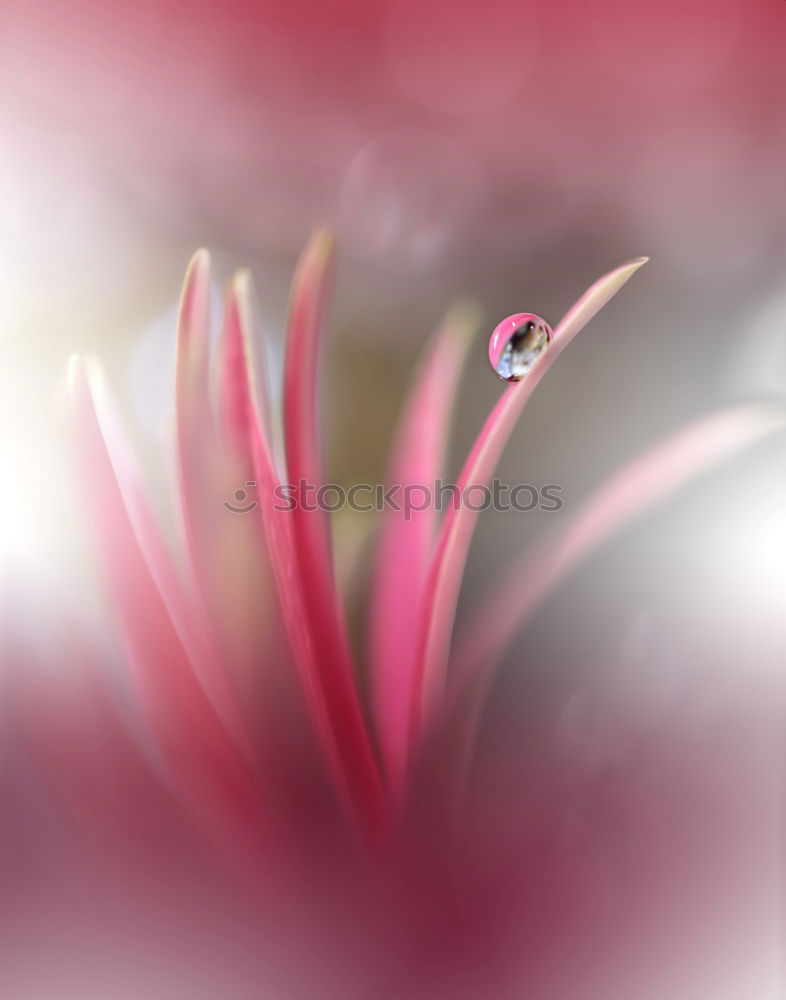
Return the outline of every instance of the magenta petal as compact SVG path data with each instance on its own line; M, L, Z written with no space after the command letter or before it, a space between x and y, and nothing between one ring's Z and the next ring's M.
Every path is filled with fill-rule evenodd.
M562 579L605 541L686 484L786 425L786 410L767 405L751 405L725 410L700 420L645 452L619 470L593 493L563 529L544 542L533 554L527 553L493 583L488 594L467 625L451 668L457 692L474 678L490 670L513 637Z
M346 641L340 629L338 598L332 578L326 538L312 536L310 520L303 524L275 495L280 482L271 451L266 416L260 413L261 358L254 348L251 294L247 278L235 283L234 292L250 390L247 432L254 461L261 516L279 596L282 614L309 706L331 770L359 822L369 834L377 832L383 807L381 781L357 698ZM315 255L313 243L293 292L293 325L289 364L299 363L306 382L289 391L290 410L307 422L314 405L291 395L314 390L317 343L301 325L316 322L310 298L315 282L322 283L321 266L328 261ZM291 420L296 465L309 446L307 429L315 441L314 425ZM313 468L305 461L299 468ZM316 541L316 553L309 546Z
M385 509L378 543L370 613L370 674L372 705L381 750L390 781L398 788L403 778L407 754L407 738L415 677L418 613L424 584L435 541L437 514L433 501L424 509L411 511L407 517L404 510ZM474 308L459 306L450 312L433 337L404 412L393 453L388 484L420 485L431 489L441 473L449 430L450 413L462 369L477 321ZM419 507L423 499L420 495L413 498Z
M415 734L420 730L424 719L439 703L444 692L446 663L461 581L477 514L463 503L458 510L449 510L442 527L437 548L423 597L416 687L412 707L412 725ZM556 328L549 348L540 355L525 378L509 386L490 414L468 457L457 484L462 492L471 485L487 485L503 449L528 399L554 361L586 323L614 296L647 258L638 258L610 272L597 281L568 312Z

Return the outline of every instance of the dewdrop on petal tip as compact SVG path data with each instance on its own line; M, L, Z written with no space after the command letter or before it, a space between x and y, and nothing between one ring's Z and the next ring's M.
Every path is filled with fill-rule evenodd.
M553 332L549 324L538 315L527 313L519 313L511 316L501 322L492 333L489 344L489 357L492 367L502 379L512 382L518 381L530 371L536 360L548 346L553 336Z

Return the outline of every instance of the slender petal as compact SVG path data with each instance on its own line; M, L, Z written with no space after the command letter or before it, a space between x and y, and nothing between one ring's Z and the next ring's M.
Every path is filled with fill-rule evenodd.
M344 635L338 617L338 596L330 572L328 540L310 535L310 522L301 523L275 493L281 484L271 452L266 416L260 412L261 356L255 350L250 285L246 276L236 282L233 290L243 345L249 391L247 433L256 473L260 509L283 616L310 710L339 787L367 834L377 833L382 812L382 787L357 697ZM309 419L309 402L291 398L291 392L314 392L317 340L299 325L317 323L313 282L322 280L309 269L321 262L307 256L293 299L293 337L296 339L290 349L301 367L306 384L290 391L290 422L286 432L293 434L296 468L315 471L308 461L296 464L311 447L305 438L316 435L312 423L300 423ZM317 554L308 547L313 542L319 546Z
M199 250L189 265L182 296L178 324L176 358L175 412L177 472L187 552L196 580L204 579L206 568L200 544L209 536L204 523L208 515L207 507L210 494L202 488L205 480L205 466L210 464L213 449L212 420L208 385L210 318L210 258L206 250Z
M661 442L620 469L590 496L566 526L532 553L519 559L493 583L480 607L473 614L457 646L457 655L451 666L451 680L458 692L477 675L489 672L515 634L568 573L608 539L691 480L707 472L768 435L786 427L786 409L760 404L725 410L704 418Z
M422 591L433 550L437 525L436 497L431 497L424 509L397 510L390 506L383 514L377 551L370 615L370 661L372 708L383 758L391 782L398 787L404 775L410 708L412 704L418 617ZM477 324L476 310L469 306L459 306L450 311L432 339L402 418L389 475L389 485L422 486L431 490L441 474L449 431L450 414L463 365ZM428 499L419 492L411 498L418 508Z
M119 492L138 544L163 601L187 653L190 662L221 717L239 744L245 746L243 727L228 684L225 663L198 598L181 579L152 509L131 449L126 439L111 388L97 359L89 357L83 360L84 371L101 433Z
M423 596L416 682L411 715L412 738L416 738L424 720L440 700L445 687L445 670L461 580L477 514L462 503L458 509L449 511L443 524L437 548ZM490 414L468 457L457 484L461 492L472 485L487 485L502 451L528 399L552 364L573 338L618 291L647 259L639 258L617 268L597 281L568 312L555 330L551 344L537 359L526 377L508 388Z
M210 569L202 587L225 663L229 665L233 690L249 727L262 739L268 722L258 708L263 686L275 662L280 660L281 632L275 611L274 584L263 527L254 510L258 503L255 470L247 429L252 404L245 355L245 347L238 314L238 297L234 290L248 278L238 274L226 294L223 324L211 370L213 394L212 422L206 430L205 443L213 441L210 467L205 464L202 489L211 502L201 527L208 537L198 539L203 559ZM267 399L261 387L259 411L267 413Z
M235 832L250 820L249 810L256 807L255 780L199 682L141 549L126 508L101 431L84 365L75 357L69 368L69 385L86 494L95 526L110 586L141 697L146 706L152 732L163 755L179 793L196 810L214 836L229 835L224 818L231 816Z
M175 465L179 518L177 524L181 530L188 580L197 618L203 622L223 666L219 672L227 672L235 661L237 651L228 639L224 599L227 578L222 561L224 546L223 529L231 522L222 504L236 486L229 454L220 440L211 402L209 380L210 350L210 257L204 248L193 256L186 275L178 320L175 384ZM218 683L215 677L209 683Z

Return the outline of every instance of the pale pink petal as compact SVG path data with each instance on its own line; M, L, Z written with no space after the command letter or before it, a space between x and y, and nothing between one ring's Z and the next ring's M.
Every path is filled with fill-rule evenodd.
M387 507L382 516L370 610L370 676L372 705L380 746L390 781L398 787L404 775L417 646L417 628L422 589L433 550L438 519L434 496L424 509L408 512ZM451 310L433 337L403 415L393 454L387 485L422 486L432 491L442 469L448 436L450 414L464 362L477 324L476 310L466 305ZM411 497L415 505L422 507L426 497L420 492Z
M130 447L126 439L111 390L102 368L95 358L86 358L83 363L85 378L118 490L141 552L185 650L190 662L221 717L239 744L244 745L243 729L229 690L221 658L191 588L184 586L150 504Z
M74 358L69 368L69 387L75 422L81 476L119 624L149 725L179 794L197 812L213 836L235 836L251 818L248 810L256 808L255 778L224 727L196 675L143 554L128 515L101 432L83 364Z
M243 490L243 507L255 502L253 460L247 443L233 426L232 407L242 413L249 390L232 295L227 305L220 346L213 364L218 400L210 396L210 270L208 253L200 251L193 259L186 278L178 325L176 380L175 446L178 505L190 596L196 620L200 622L216 655L206 680L210 691L232 699L248 733L260 737L265 724L254 702L259 699L264 660L271 653L272 583L266 559L266 546L258 518L230 510L237 490Z
M416 736L428 714L439 704L445 689L445 671L461 580L477 514L463 503L459 509L449 511L443 524L429 577L424 591L420 632L416 687L412 708L412 736ZM556 328L550 345L536 360L526 377L508 387L489 416L468 457L457 484L461 491L470 486L488 484L501 453L528 399L547 371L572 339L617 292L647 259L639 257L600 278L568 312Z
M186 553L193 579L199 588L210 576L210 556L205 550L211 546L211 531L216 498L208 487L218 458L209 391L210 327L210 257L206 250L199 250L193 258L188 268L181 300L177 334L175 390L175 436L177 481ZM198 595L204 604L208 603L206 594L202 592Z
M514 635L567 574L608 539L697 476L706 473L764 437L786 427L786 411L774 406L755 404L722 411L701 420L648 450L618 471L590 496L568 523L533 552L523 556L494 582L457 643L457 654L451 665L451 682L459 692L472 679L489 673Z
M199 488L211 504L204 512L200 536L196 539L207 574L201 589L240 711L244 714L247 727L263 739L266 721L259 705L272 681L270 668L281 659L281 636L276 609L275 588L262 524L254 511L258 501L254 463L247 431L251 402L244 342L238 314L237 288L245 279L240 275L235 278L226 295L223 324L211 371L214 392L211 420L203 435L205 451Z
M223 557L223 527L229 525L229 515L223 504L238 486L230 455L220 438L210 396L210 256L204 248L194 255L186 275L178 320L175 383L175 467L179 517L177 524L183 541L190 598L194 605L196 617L203 622L211 644L217 653L226 684L234 665L236 649L225 626L223 598L227 579L233 579ZM208 681L215 686L219 678L211 676Z

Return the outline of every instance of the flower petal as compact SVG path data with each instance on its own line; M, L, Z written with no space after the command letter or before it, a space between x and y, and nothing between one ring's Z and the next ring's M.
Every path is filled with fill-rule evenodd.
M461 581L477 514L462 503L458 509L448 511L441 532L422 602L417 678L411 713L412 738L416 738L425 718L439 702L444 692L446 663ZM556 328L549 348L540 355L525 378L508 387L489 416L468 457L457 484L462 495L468 486L488 484L501 453L528 399L547 371L572 339L619 290L648 258L637 258L607 274L597 281L568 312Z
M433 550L438 516L433 496L425 509L406 511L389 507L383 512L377 551L370 612L370 673L372 705L380 746L388 775L394 786L399 786L404 775L410 710L413 695L418 617L423 586ZM433 487L441 473L449 431L450 412L458 386L459 379L478 320L477 311L466 304L450 311L432 338L402 417L389 474L389 485Z
M276 615L274 589L267 544L260 518L254 512L258 502L254 464L247 428L252 405L245 354L246 350L239 317L237 288L249 279L239 274L227 290L222 328L211 372L214 394L210 425L205 430L204 447L213 442L209 466L206 453L199 487L210 502L204 513L198 545L207 573L202 590L237 702L249 729L262 739L271 721L260 712L260 701L270 690L271 670L281 659L280 616Z
M215 499L209 486L218 458L209 394L210 314L210 257L206 250L200 250L193 257L186 275L178 320L175 387L175 439L177 480L185 548L193 580L200 589L199 597L205 605L209 601L201 585L210 578L210 557L206 549L210 547L212 535L212 517Z
M82 478L115 607L147 719L179 793L200 816L212 835L235 838L250 819L249 811L257 807L256 779L226 730L199 681L141 549L120 490L98 420L85 367L77 357L69 365L69 388L75 421Z
M470 619L451 667L451 682L458 692L478 676L488 674L510 641L564 577L608 539L695 478L706 473L768 435L786 427L786 410L772 405L756 404L721 411L694 423L645 452L616 472L589 497L565 527L545 541L533 554L527 553L500 576Z
M103 369L97 359L88 357L76 364L81 364L109 464L136 541L192 666L219 714L240 745L244 745L243 729L229 690L221 658L192 591L181 579L151 506L131 449L125 436L115 400Z
M283 617L308 702L331 769L354 814L369 835L377 832L383 807L382 788L378 770L359 705L331 567L325 520L311 512L288 509L276 492L280 483L271 450L265 416L259 413L260 398L254 387L261 384L261 358L254 348L252 303L249 284L246 278L234 286L245 350L246 367L253 409L248 414L248 434L255 467L261 517L267 540ZM313 396L316 386L317 333L321 321L330 248L321 236L307 251L293 290L291 341L288 360L287 433L293 439L286 444L298 476L315 482L318 463ZM297 368L303 376L302 383L292 385L292 370Z

